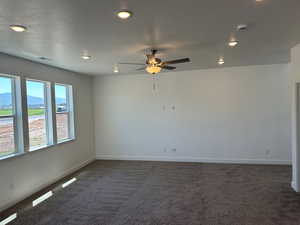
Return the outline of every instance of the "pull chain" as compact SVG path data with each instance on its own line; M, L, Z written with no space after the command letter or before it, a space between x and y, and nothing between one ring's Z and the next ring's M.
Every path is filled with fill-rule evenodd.
M152 75L152 86L153 92L156 92L157 91L159 87L158 82L158 75Z
M154 93L156 89L155 76L155 75L152 75L152 86Z

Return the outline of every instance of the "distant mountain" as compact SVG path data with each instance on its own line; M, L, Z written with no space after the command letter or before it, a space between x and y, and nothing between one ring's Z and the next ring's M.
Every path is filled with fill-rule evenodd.
M56 104L62 104L66 103L66 99L60 98L56 98Z
M10 106L12 104L11 99L11 94L9 93L0 93L0 108L6 106ZM44 103L43 99L38 97L30 96L28 96L27 100L29 105L33 106L36 105L40 105ZM56 98L56 102L57 104L61 104L65 103L65 99L61 98Z
M6 106L11 105L11 94L9 93L1 93L0 96L0 109L1 107L2 106Z
M33 105L40 105L44 104L44 100L41 98L32 96L28 96L27 99L27 104L32 106Z

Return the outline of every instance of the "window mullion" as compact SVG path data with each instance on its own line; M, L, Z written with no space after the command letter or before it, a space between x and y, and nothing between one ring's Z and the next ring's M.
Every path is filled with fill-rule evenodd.
M53 139L52 124L52 117L51 100L51 84L47 83L45 83L44 88L45 106L44 113L45 111L45 119L46 131L47 145L53 145L54 143Z
M14 94L13 98L14 104L14 114L15 130L16 134L15 136L16 140L15 141L18 153L23 153L25 150L24 143L24 137L23 132L24 134L24 128L22 111L22 102L23 104L21 89L21 78L15 78L14 83L13 90L14 88Z
M55 93L55 83L51 83L50 86L50 102L49 108L51 108L51 115L52 119L51 123L52 127L52 138L53 144L57 144L58 143L57 136L57 129L56 114L56 110Z
M74 122L75 118L74 111L74 104L73 99L74 99L72 86L68 86L68 103L69 111L68 109L69 126L69 138L74 139L75 137L75 126Z
M29 152L29 147L30 149L29 142L29 133L28 116L28 112L27 99L26 80L25 78L20 78L20 90L18 98L22 99L21 100L21 111L19 112L21 116L22 117L17 117L21 119L20 123L21 121L23 128L23 130L22 134L23 136L23 140L24 152Z
M12 118L13 122L14 136L14 144L15 148L14 149L15 153L23 152L22 146L20 142L19 131L19 126L17 118L17 110L16 106L18 101L17 102L16 85L16 78L13 78L11 83L11 87L12 93L11 91L12 97L12 114L10 118Z

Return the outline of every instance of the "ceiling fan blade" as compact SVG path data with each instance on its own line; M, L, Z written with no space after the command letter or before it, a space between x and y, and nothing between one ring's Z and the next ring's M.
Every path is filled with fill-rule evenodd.
M190 59L188 58L185 58L181 59L174 60L163 62L163 64L174 64L183 63L190 62Z
M135 70L139 71L147 69L145 68L147 67L142 67Z
M176 69L176 67L170 66L165 66L167 65L160 67L163 69L172 70Z
M117 64L126 65L146 65L143 63L128 63L126 62L122 63L123 62Z

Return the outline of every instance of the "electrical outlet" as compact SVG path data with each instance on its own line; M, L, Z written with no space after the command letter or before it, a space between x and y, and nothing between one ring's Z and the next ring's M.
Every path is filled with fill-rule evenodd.
M271 152L268 148L265 152L266 155L270 155Z
M167 148L164 148L164 152L166 153L167 152Z
M174 104L172 107L173 112L174 111L175 111L176 108Z
M172 152L176 152L177 150L178 149L174 148L173 147Z

